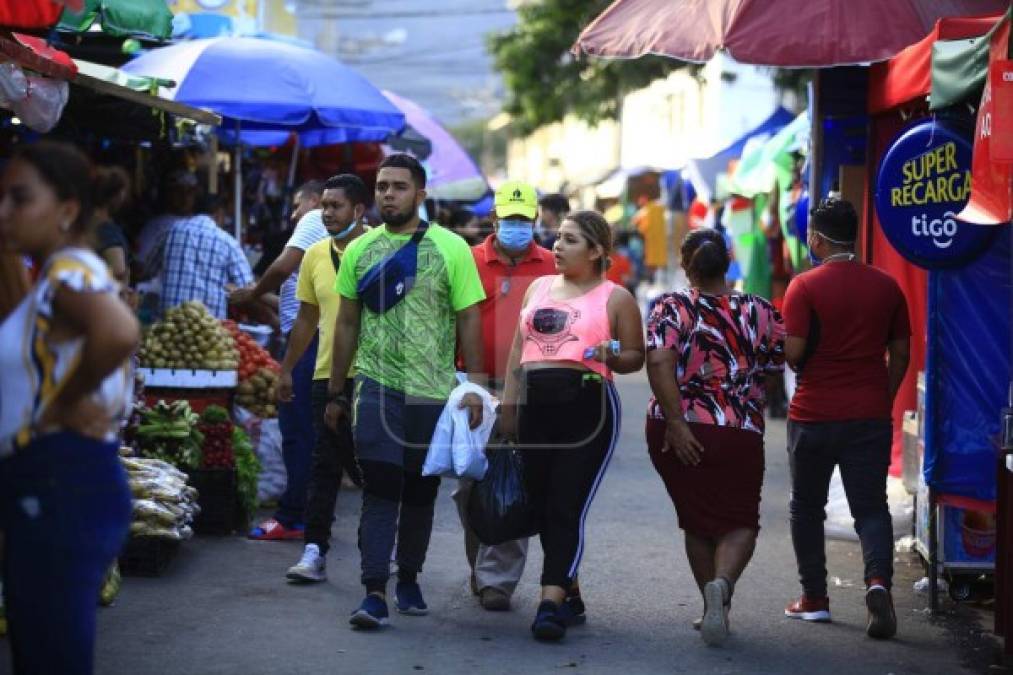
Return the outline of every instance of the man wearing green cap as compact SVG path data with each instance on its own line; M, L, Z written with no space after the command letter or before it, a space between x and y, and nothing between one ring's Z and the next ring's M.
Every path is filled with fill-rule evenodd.
M501 185L495 195L495 232L472 249L486 298L480 305L484 361L484 372L489 378L490 388L498 392L502 387L505 370L525 293L535 278L556 273L553 255L534 241L534 223L538 209L538 199L534 188L523 182L509 181ZM455 494L465 531L468 560L473 571L472 586L484 608L495 611L508 609L511 596L523 572L527 550L527 540L512 541L496 546L481 545L467 524L466 507L472 483L463 479Z

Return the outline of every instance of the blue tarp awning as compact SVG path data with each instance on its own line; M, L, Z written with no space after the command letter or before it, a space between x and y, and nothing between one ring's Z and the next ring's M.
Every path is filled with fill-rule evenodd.
M730 161L740 158L748 143L766 140L792 122L796 116L784 108L779 106L767 119L712 156L705 158L690 160L687 166L689 177L699 198L706 202L710 201L715 193L718 174L726 172Z

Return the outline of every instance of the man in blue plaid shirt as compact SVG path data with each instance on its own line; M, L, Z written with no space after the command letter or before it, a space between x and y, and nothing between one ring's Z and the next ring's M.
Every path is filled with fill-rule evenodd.
M169 228L161 245L157 247L148 268L161 282L161 313L190 300L200 300L217 319L226 319L228 304L228 285L242 287L253 283L254 279L250 265L241 248L234 238L223 230L208 216L194 214L197 184L193 174L187 173L170 181L175 191L169 197L172 214L177 217Z

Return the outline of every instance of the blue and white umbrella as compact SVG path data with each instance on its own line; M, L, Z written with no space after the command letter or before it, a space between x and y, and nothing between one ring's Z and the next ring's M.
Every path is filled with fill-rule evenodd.
M326 130L331 142L380 142L405 127L405 115L363 76L335 59L315 50L277 41L243 37L223 37L184 42L146 52L121 68L126 72L173 81L177 85L164 91L167 97L190 105L209 109L223 116L226 128L233 129L238 122L244 130L257 130L311 132Z
M315 50L283 42L247 37L221 37L184 42L146 52L123 67L124 72L172 81L176 85L163 91L168 98L194 106L212 110L223 117L223 126L234 136L235 132L295 132L307 139L324 134L329 143L378 142L403 129L406 116L363 76L335 59ZM236 228L238 237L241 218L237 188ZM239 187L241 178L237 163L236 182Z

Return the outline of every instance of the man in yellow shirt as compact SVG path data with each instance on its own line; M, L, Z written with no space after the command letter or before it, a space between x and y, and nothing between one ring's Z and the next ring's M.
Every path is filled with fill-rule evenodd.
M665 218L665 210L660 201L643 196L638 201L639 209L633 217L632 221L644 240L644 262L649 279L653 280L655 271L665 269L668 264L668 241Z
M333 338L340 300L334 285L345 247L365 230L360 221L366 208L368 190L360 178L351 174L341 174L326 180L320 203L322 222L330 236L306 249L299 269L296 296L300 303L282 364L278 392L279 401L289 401L292 396L292 372L319 328L319 342L313 378L311 399L316 440L306 498L304 552L299 562L287 571L287 579L298 582L324 581L326 577L325 558L328 548L336 501L343 471L347 471L354 482L361 485L361 475L355 460L350 418L345 416L334 431L324 423L324 410L329 400L328 388L331 371ZM351 400L353 385L350 373L345 383L345 395Z

